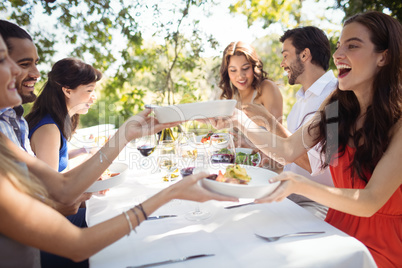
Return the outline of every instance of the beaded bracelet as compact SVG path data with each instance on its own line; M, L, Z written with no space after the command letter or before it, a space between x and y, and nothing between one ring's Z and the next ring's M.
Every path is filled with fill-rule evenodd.
M128 214L125 210L123 213L124 214L129 225L130 231L127 235L128 237L133 230L135 231L135 228L134 230Z
M141 211L146 221L148 218L145 212L141 203L135 207L139 207L139 208Z

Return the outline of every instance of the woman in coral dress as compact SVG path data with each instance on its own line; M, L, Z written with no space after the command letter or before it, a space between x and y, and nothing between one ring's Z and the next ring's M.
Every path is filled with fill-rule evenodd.
M312 120L286 139L276 137L269 131L252 131L259 128L241 111L236 111L231 119L234 124L260 149L270 156L285 163L292 162L319 142L322 148L323 166L330 166L335 187L325 186L293 173L284 172L270 181L281 181L280 186L270 195L255 201L260 203L279 201L294 193L303 195L330 208L326 220L329 223L359 240L366 245L379 267L402 267L402 117L402 25L395 19L385 14L373 11L353 16L346 20L333 59L339 71L338 80L338 87L323 104ZM227 120L211 120L216 129L227 125Z

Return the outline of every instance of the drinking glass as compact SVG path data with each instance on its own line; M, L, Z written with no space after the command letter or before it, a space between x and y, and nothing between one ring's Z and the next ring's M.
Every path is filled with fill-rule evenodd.
M141 165L142 167L146 166L149 162L148 158L147 157L151 155L154 152L157 145L157 138L155 134L145 136L136 140L136 143L137 149L141 154L144 158L141 161Z
M197 153L198 151L197 156L194 162L195 166L193 170L192 174L196 174L202 172L211 173L209 172L210 164L208 152L206 148L207 146L200 142L196 143ZM208 218L211 216L211 212L205 209L201 210L198 201L195 206L194 210L190 211L185 214L185 218L191 221L200 221Z
M211 164L218 163L222 163L233 164L235 159L235 148L232 135L231 135L227 133L216 133L211 136L210 143Z
M193 168L195 167L195 163L194 163L197 157L198 152L197 149L197 145L195 135L194 133L181 133L179 137L178 138L178 152L180 157L181 157L180 166L182 169Z
M159 168L167 174L167 181L171 182L172 180L172 174L178 167L178 163L179 161L177 153L176 142L171 140L164 140L159 142L158 149L159 153L158 156L158 160L157 160Z

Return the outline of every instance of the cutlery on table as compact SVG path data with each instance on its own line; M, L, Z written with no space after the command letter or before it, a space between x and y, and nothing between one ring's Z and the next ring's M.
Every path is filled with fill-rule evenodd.
M151 216L146 219L148 220L152 220L161 219L173 217L177 217L177 215L160 215L158 216Z
M216 254L200 254L198 255L194 255L180 258L163 261L151 263L146 264L142 265L134 266L128 266L125 268L142 268L155 266L167 264L179 262L181 262L197 258L204 257L214 256Z
M269 237L270 236L265 236L257 234L255 234L256 236L265 240L269 242L273 242L279 240L280 238L289 237L305 236L309 236L319 234L326 233L323 231L319 231L321 232L300 232L291 234L287 234L279 236Z
M231 209L245 206L250 205L257 204L253 202L249 202L251 203L247 203L236 205L225 207L223 208L227 209Z

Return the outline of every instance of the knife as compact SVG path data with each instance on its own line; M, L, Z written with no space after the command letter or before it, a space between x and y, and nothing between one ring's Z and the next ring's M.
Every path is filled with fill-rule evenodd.
M151 263L146 264L142 265L134 266L128 266L125 268L142 268L155 266L167 264L178 262L181 262L197 258L204 257L214 256L216 254L200 254L198 255L194 255L180 258L163 261Z
M236 205L225 207L223 208L228 209L236 208L244 206L256 204L257 203L251 202L249 203L247 203Z
M166 218L173 217L177 217L177 215L160 215L158 216L151 216L146 219L149 220L153 220Z

